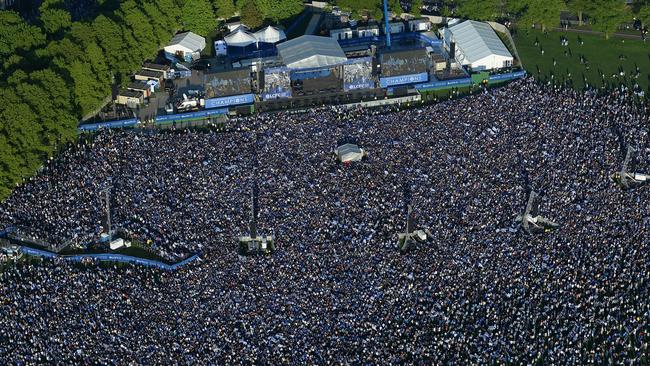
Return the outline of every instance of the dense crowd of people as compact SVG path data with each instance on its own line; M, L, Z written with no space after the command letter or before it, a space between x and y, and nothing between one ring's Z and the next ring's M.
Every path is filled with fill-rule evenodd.
M74 264L61 260L11 266L0 273L0 358L10 363L109 364L290 364L607 364L648 365L650 223L650 186L624 192L607 178L620 168L628 144L637 147L636 168L650 172L649 110L616 90L606 96L545 87L527 78L478 95L402 110L324 108L298 113L262 114L228 121L225 132L179 131L172 133L105 132L77 148L69 149L0 205L0 224L28 227L49 241L101 233L101 190L111 185L114 225L146 241L163 257L173 261L201 251L200 259L172 273L133 265L124 267ZM259 186L259 233L275 235L277 251L271 256L238 257L236 237L247 232L252 182ZM541 193L540 213L561 225L557 230L535 236L523 234L514 218L523 212L529 190ZM415 208L417 228L428 228L433 237L402 255L397 249L397 234L404 231L407 202ZM337 140L355 139L368 154L361 163L341 164L333 156Z

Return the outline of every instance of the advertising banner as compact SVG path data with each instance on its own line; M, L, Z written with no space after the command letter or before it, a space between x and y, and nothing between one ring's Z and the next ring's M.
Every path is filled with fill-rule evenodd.
M527 72L522 70L522 71L515 72L502 74L490 75L489 77L489 81L497 81L508 80L525 77L526 73Z
M169 123L177 121L182 121L198 119L203 118L208 118L212 116L215 116L228 113L228 108L220 108L222 109L206 110L188 113L168 115L160 115L155 118L155 123L160 124Z
M461 78L463 79L458 79L442 81L438 81L420 84L415 85L415 89L419 90L433 89L440 88L455 87L462 86L471 85L471 78Z

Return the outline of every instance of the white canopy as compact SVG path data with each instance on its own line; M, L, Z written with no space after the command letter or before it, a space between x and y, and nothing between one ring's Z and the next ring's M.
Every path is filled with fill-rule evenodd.
M244 47L253 44L257 43L257 40L253 34L247 31L243 27L239 27L234 31L227 35L224 39L228 46L240 47Z
M258 42L271 43L276 43L286 39L285 33L281 30L272 26L268 26L254 33L254 35Z
M206 46L204 38L194 33L190 32L183 32L185 33L180 33L174 36L169 44L164 48L166 53L175 54L176 52L181 51L188 53L195 52L199 52L203 50Z
M337 41L332 38L309 35L304 35L299 37L277 45L278 52L284 64L289 68L298 69L325 67L336 65L346 61L347 59L343 51Z
M512 64L513 57L494 31L488 24L471 20L468 20L450 27L443 31L443 35L447 44L453 41L456 42L456 53L455 58L464 65L470 65L475 69L494 69L504 67L504 61L508 61Z
M354 144L345 144L340 146L336 149L336 153L340 161L342 162L361 161L364 151Z

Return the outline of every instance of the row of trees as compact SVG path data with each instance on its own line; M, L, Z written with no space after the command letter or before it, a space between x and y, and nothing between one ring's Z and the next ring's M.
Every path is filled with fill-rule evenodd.
M214 30L218 19L227 19L236 14L240 14L242 22L252 28L256 28L266 23L277 23L282 20L290 18L300 13L304 8L302 0L211 0L186 0L182 10L182 21L186 29L202 35L208 35Z
M627 6L623 0L504 0L485 0L481 1L469 0L459 0L455 13L460 16L473 19L484 20L498 20L504 18L516 18L519 24L526 27L536 24L545 29L559 26L560 12L568 11L578 16L580 22L582 22L583 14L588 14L590 18L590 24L593 30L603 32L607 38L623 23L628 22L635 16L646 24L650 23L650 0L637 1L632 7Z
M5 198L18 183L35 172L58 147L74 140L79 119L98 109L110 98L113 84L126 84L133 71L139 68L143 60L152 58L160 47L170 40L175 31L186 29L205 35L217 28L217 17L228 18L238 11L237 6L232 0L123 0L91 19L73 21L65 0L44 0L39 9L39 17L29 24L14 11L0 11L0 117L0 199ZM295 0L278 1L270 0L253 0L260 13L270 19L280 19L287 13L299 13Z
M645 24L650 24L650 0L637 0L631 8L621 0L481 0L457 0L448 2L449 6L444 4L440 12L446 16L452 15L470 19L483 20L500 20L506 18L516 19L520 25L525 26L539 25L544 29L559 26L560 15L561 11L569 11L577 15L581 21L584 13L589 15L592 28L605 33L606 37L612 34L620 24L631 20L634 15ZM335 0L336 4L343 9L351 12L354 17L365 13L376 19L382 19L382 0ZM391 13L399 16L403 11L399 0L389 0L388 2ZM422 0L412 0L411 5L411 13L416 16L420 16L420 9L422 5ZM452 14L451 5L455 7Z

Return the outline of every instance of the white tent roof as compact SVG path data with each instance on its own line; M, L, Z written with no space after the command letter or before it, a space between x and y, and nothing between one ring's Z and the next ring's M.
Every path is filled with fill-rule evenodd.
M358 147L357 145L353 144L345 144L338 147L336 150L337 155L342 162L359 161L363 158L363 150Z
M307 35L302 36L280 44L277 46L278 52L284 63L288 67L296 69L323 67L339 64L347 60L345 54L336 40L329 37L323 37Z
M499 38L494 31L488 24L471 20L467 20L459 24L457 24L449 28L449 32L453 35L453 39L462 51L465 57L465 61L472 63L480 60L488 56L495 55L512 58L512 56L503 43Z
M241 26L234 31L227 35L224 39L228 46L243 47L247 46L251 44L257 43L257 40L253 34L247 31Z
M260 42L271 43L276 43L286 39L285 32L277 28L271 26L267 26L267 27L258 31L254 33L255 38Z
M205 48L206 44L204 38L194 33L190 32L183 32L185 33L180 33L174 36L169 44L165 48L165 50L170 49L175 50L179 48L179 47L184 49L189 52L196 52L201 51Z

